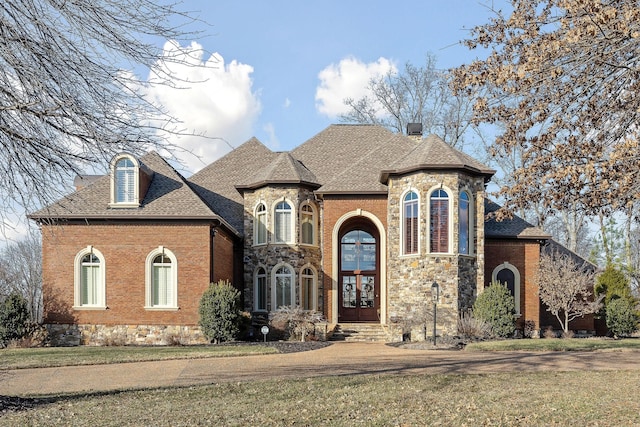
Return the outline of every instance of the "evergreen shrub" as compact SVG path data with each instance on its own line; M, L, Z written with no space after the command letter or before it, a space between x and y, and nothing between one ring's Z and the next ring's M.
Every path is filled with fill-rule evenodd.
M515 322L514 318L515 310L515 302L507 287L497 282L492 282L477 298L473 306L473 316L486 322L491 325L493 335L500 337L508 337L513 335L515 328Z
M212 342L217 344L222 342L234 340L239 332L239 325L241 320L240 303L240 292L232 286L229 281L222 280L215 283L211 283L209 287L202 295L199 308L199 313L200 319L199 323L205 336Z

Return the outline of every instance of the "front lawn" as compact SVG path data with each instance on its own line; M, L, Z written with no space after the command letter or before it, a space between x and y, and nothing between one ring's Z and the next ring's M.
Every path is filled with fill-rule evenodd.
M634 350L640 350L640 339L633 338L627 339L611 339L599 338L576 338L566 339L552 338L530 339L516 339L487 341L470 343L465 347L465 351L586 351L609 350L621 350L625 349Z

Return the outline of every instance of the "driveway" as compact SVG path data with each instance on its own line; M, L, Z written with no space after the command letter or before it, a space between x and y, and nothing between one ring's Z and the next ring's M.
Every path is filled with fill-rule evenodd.
M640 352L631 351L575 352L476 352L433 350L407 350L379 343L352 343L339 342L317 350L295 353L221 358L193 359L31 369L0 371L0 396L27 396L82 392L91 392L155 387L211 384L223 382L235 382L256 381L277 378L305 378L322 376L379 374L472 374L510 372L608 370L640 370Z

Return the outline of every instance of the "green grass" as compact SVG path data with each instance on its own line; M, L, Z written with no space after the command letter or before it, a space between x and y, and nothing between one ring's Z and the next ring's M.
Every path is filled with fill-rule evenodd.
M616 340L612 339L596 338L581 338L565 339L546 338L542 339L522 339L490 341L471 343L465 347L465 351L581 351L616 350L628 349L631 350L640 350L640 339L633 338Z
M25 411L8 413L0 417L0 426L198 426L309 426L313 425L334 426L411 426L415 425L522 426L574 425L627 426L640 424L640 371L615 371L611 372L580 372L514 373L483 375L438 375L388 376L370 375L263 381L97 394L60 396L37 401L35 408Z
M0 370L29 368L118 363L125 362L150 361L173 359L224 357L248 355L277 353L276 348L258 345L226 345L212 346L191 346L149 347L132 346L90 347L85 346L73 347L21 348L0 350Z

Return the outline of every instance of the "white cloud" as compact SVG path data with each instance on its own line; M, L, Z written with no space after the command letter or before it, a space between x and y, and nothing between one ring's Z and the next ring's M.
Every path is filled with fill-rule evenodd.
M343 104L346 98L360 99L369 93L367 87L372 78L380 77L390 71L396 72L397 68L391 60L382 57L371 63L365 63L352 57L342 59L338 64L332 64L323 69L318 76L320 83L316 90L316 108L320 113L332 118L336 117L347 112L348 108Z
M173 42L167 42L164 47L164 56L179 57L184 63L168 63L158 64L158 69L150 72L147 95L151 101L162 106L172 116L180 121L183 133L194 133L206 136L169 135L169 141L196 155L178 155L190 171L194 172L230 151L228 143L237 146L252 136L254 123L261 110L259 93L253 92L251 75L253 67L233 60L227 65L220 54L214 53L205 60L203 48L197 43L193 42L188 46L183 47ZM160 70L167 70L173 78L166 84L152 84L156 82L167 82Z
M275 128L272 123L268 123L263 126L263 130L268 136L266 143L265 144L272 150L277 152L280 148L280 142L276 135Z

